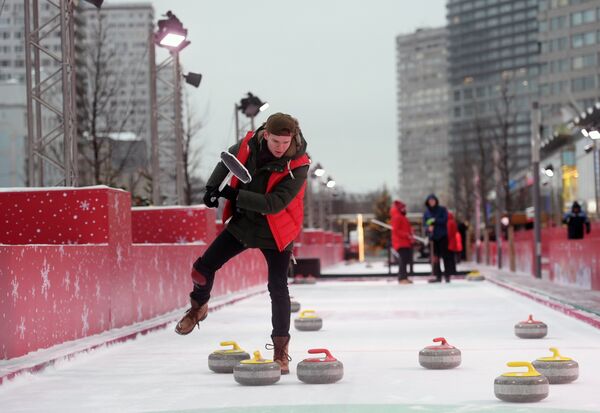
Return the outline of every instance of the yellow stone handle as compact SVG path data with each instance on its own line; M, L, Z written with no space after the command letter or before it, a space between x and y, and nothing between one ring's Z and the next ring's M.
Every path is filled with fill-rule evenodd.
M300 318L310 317L314 317L316 313L314 310L305 310L300 313ZM307 314L310 314L308 317Z
M263 362L264 360L261 355L260 351L256 350L253 354L253 361L258 362Z
M517 376L524 377L535 376L539 376L540 374L534 367L531 362L525 361L515 361L509 362L507 364L508 367L526 367L528 371L524 372L513 372L503 374L506 376Z
M237 343L238 342L232 341L224 341L219 343L222 346L230 346L234 347L231 349L227 349L230 351L238 351L242 350Z
M558 349L554 347L549 348L549 349L553 354L552 358L556 359L560 359L563 357L560 354Z

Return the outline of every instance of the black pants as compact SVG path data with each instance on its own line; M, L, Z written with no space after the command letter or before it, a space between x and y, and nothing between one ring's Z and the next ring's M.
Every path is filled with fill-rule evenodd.
M433 273L439 281L442 275L441 271L440 260L444 260L444 275L446 280L449 281L451 276L455 273L455 266L453 257L448 249L448 240L446 236L437 240L433 240Z
M407 265L410 265L410 273L413 274L412 266L413 268L412 252L412 248L399 248L397 251L399 255L399 273L398 271L399 280L407 279Z
M292 251L282 251L267 249L261 249L268 265L268 288L271 300L273 336L289 336L290 320L290 300L287 282L287 275ZM193 265L194 269L206 279L206 283L202 285L194 282L194 288L189 296L202 305L209 300L216 272L229 260L248 248L241 243L228 231L224 229L210 245L202 256L197 259Z

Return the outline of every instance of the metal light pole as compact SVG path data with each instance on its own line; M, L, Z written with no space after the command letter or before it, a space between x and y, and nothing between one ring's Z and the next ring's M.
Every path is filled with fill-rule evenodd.
M176 154L176 190L178 205L185 205L184 182L183 140L182 111L182 103L181 80L182 75L181 70L178 51L173 51L174 85L174 118Z
M151 109L150 118L151 148L152 187L152 201L153 205L158 206L162 203L160 187L160 169L159 150L158 127L158 115L157 92L156 84L157 80L157 72L155 51L154 34L153 28L150 26L148 43L149 53L149 72L150 76L149 91L149 96Z
M541 115L538 101L532 102L531 121L531 134L532 156L533 184L534 220L534 277L541 278L542 251L541 238L541 213L540 209L541 205L540 196L540 119Z
M593 152L594 156L593 160L594 170L594 179L596 210L596 217L600 219L600 145L598 144L598 140L593 140Z
M498 269L502 269L502 247L503 241L501 223L502 208L501 193L501 187L500 183L501 175L499 164L500 160L500 155L497 147L495 145L493 154L494 164L494 174L496 194L495 223L496 242L497 256L497 265Z

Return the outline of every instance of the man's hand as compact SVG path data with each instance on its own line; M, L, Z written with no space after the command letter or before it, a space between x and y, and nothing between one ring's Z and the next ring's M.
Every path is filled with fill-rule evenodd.
M218 201L219 193L217 189L217 188L207 186L205 194L203 198L204 203L207 207L212 208L217 208L218 206Z
M232 202L236 200L239 192L239 190L234 188L229 185L226 185L223 189L223 190L219 192L219 196L220 196L227 199Z

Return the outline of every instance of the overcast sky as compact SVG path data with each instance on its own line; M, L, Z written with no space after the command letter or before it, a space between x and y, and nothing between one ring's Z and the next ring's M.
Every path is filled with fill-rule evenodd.
M419 27L437 27L445 24L445 0L255 0L251 1L235 0L201 1L197 0L152 0L157 17L171 9L188 29L188 37L193 43L180 54L185 70L203 73L203 82L197 90L187 85L196 112L205 125L197 139L203 146L203 160L202 175L206 178L217 161L219 152L234 142L234 104L249 91L271 104L270 108L256 118L257 124L264 122L269 114L281 111L297 117L308 143L308 150L314 162L320 162L331 176L348 192L365 192L379 188L385 183L391 189L397 189L397 167L396 64L395 35L412 32Z

